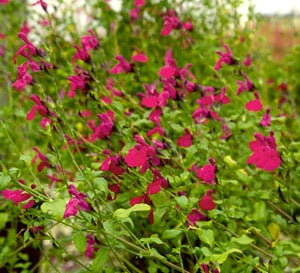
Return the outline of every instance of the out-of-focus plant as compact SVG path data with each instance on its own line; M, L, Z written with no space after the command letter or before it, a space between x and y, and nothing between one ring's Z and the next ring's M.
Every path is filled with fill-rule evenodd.
M295 105L297 100L293 90L298 84L288 69L295 69L295 62L286 68L275 66L257 50L250 52L256 18L250 9L248 20L242 25L237 11L240 1L199 1L190 7L185 1L124 1L119 12L114 11L106 1L88 1L75 10L71 4L64 9L60 0L53 6L42 0L25 6L13 1L3 1L0 6L6 22L1 30L1 95L4 99L1 111L1 228L5 229L9 223L14 223L6 237L1 237L0 266L12 271L31 272L38 267L41 271L114 272L280 272L291 270L297 273L299 260L298 217L299 206L298 171L297 163L299 159L298 119ZM21 251L29 246L40 250L42 257L37 264L30 266L30 257ZM88 24L84 31L78 28L79 14L84 14ZM13 14L24 7L28 25ZM35 8L41 8L44 12L32 18Z

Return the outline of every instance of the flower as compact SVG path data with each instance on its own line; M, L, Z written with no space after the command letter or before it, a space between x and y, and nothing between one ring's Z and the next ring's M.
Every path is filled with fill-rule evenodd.
M119 62L114 67L109 70L109 73L112 74L117 74L124 73L122 72L128 73L132 71L132 67L125 59L122 55L118 55L114 57Z
M205 221L207 220L207 216L201 213L198 209L194 208L188 215L187 218L188 222L187 223L188 225L192 225L196 226L197 221Z
M211 196L211 195L213 192L212 188L211 190L210 188L207 192L198 203L200 208L203 210L207 211L209 210L213 210L216 206L216 205L213 200Z
M181 147L185 147L186 148L191 146L192 144L192 135L188 129L186 127L185 129L185 134L177 139L177 145Z
M271 131L269 136L264 137L261 133L257 133L253 136L255 136L256 140L249 142L249 146L252 151L252 155L248 158L247 163L248 164L253 164L258 168L262 169L266 171L272 171L279 167L281 164L281 159L280 155L276 149L277 149L276 145L276 141L274 137L274 132Z
M26 117L26 120L32 120L35 116L37 110L39 114L44 117L48 115L50 113L48 109L38 95L33 94L33 95L30 96L30 98L35 104L28 113Z
M35 203L35 201L33 200L28 200L29 199L33 196L32 195L22 190L14 190L6 189L2 191L2 196L6 199L13 201L13 202L16 206L20 205L18 204L27 200L29 201L23 205L22 208L24 209L31 208Z
M91 234L87 234L86 237L86 242L87 244L85 252L85 257L90 258L94 258L96 251L97 253L98 248L96 247L95 246L96 242L94 238Z
M214 158L209 158L209 160L210 164L203 165L200 169L197 170L197 177L201 179L204 183L209 184L216 184L216 179L215 175L216 169L215 163L213 159Z
M236 64L235 63L236 61L234 59L231 51L230 50L228 45L226 44L222 47L224 47L226 51L225 53L220 51L215 52L220 56L220 57L213 68L217 71L221 69L223 64L224 63L228 65Z
M91 207L87 201L85 201L85 197L87 197L87 195L83 193L77 191L76 187L75 186L71 184L69 187L69 193L74 196L67 202L66 207L63 218L67 218L71 216L75 216L78 212L78 209L85 211L87 211L91 210Z
M245 106L248 111L250 111L254 112L262 110L263 106L260 100L259 95L257 91L254 92L255 99L248 102L247 102Z
M160 34L161 36L165 36L169 35L173 28L174 29L178 29L180 27L180 23L179 20L176 15L174 10L170 10L168 13L170 14L168 15L164 15L164 20L163 29L162 29Z
M35 205L35 201L32 199L32 195L23 190L16 190L4 189L1 193L2 195L5 199L13 201L13 203L17 206L21 203L27 201L22 207L23 209L27 209L30 208ZM24 184L24 180L20 180L18 181L22 184ZM31 188L34 188L34 185L32 185Z

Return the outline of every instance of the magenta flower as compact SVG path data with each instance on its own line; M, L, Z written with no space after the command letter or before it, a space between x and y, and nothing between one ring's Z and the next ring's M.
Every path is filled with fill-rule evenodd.
M76 187L74 185L70 185L69 188L69 193L74 196L67 202L66 207L63 218L67 218L71 216L75 216L78 212L78 210L87 211L91 210L91 207L87 201L85 201L85 198L88 196L85 194L77 191Z
M124 171L124 170L120 165L121 160L121 156L119 153L117 156L113 156L109 150L105 150L104 149L103 154L106 154L108 157L105 158L101 165L100 170L103 171L109 171L115 175L117 176L121 175Z
M128 73L132 71L132 67L129 62L128 63L122 55L118 55L114 58L119 62L114 67L109 70L109 73L112 74L117 74L124 73L122 72Z
M270 108L267 108L265 113L262 118L260 122L260 125L264 127L268 127L272 124L271 123Z
M223 88L222 86L221 92L219 94L215 95L214 94L214 98L215 102L219 102L221 104L226 104L230 103L230 99L226 96L226 86L224 86Z
M0 0L0 4L8 4L9 2L9 0Z
M191 225L196 226L198 221L205 221L207 220L207 216L201 213L198 209L194 208L188 215L187 218L188 222L187 220L187 225L189 226Z
M40 4L43 9L43 10L47 12L47 6L48 6L46 2L42 0L39 0L34 3L30 5L33 6Z
M161 36L166 36L170 34L173 28L174 29L178 29L180 28L180 24L179 20L176 15L174 10L169 10L169 15L164 15L164 21L163 28L161 31Z
M97 126L96 126L91 122L88 123L88 124L93 131L92 136L91 134L90 141L92 142L96 141L98 139L108 139L110 136L112 132L114 125L113 120L114 122L114 112L110 110L105 111L107 112L97 115L100 120L101 118L101 123Z
M213 158L209 158L209 160L210 164L203 165L200 169L197 170L197 177L201 179L204 183L209 184L216 184L216 178L215 174L216 170L216 166L214 161Z
M141 51L137 50L131 58L131 61L134 62L146 63L148 61L148 57L145 55L143 51Z
M127 154L124 159L126 164L130 167L140 167L144 165L147 161L147 149L144 147L134 147L130 149L129 150Z
M35 201L32 199L32 195L31 194L26 192L23 190L16 190L4 189L1 194L5 199L13 201L13 203L17 206L21 203L27 201L22 207L23 209L27 209L30 208L35 205ZM19 180L19 182L23 184L24 182L23 180ZM34 185L32 185L32 188L34 188Z
M258 168L262 169L266 171L272 171L279 167L281 164L281 159L280 155L277 150L276 143L276 141L274 137L274 133L271 131L269 136L264 137L261 133L257 133L253 136L255 136L256 140L249 142L249 146L252 152L252 155L248 158L247 163L248 164L253 164Z
M236 61L234 59L232 53L229 48L228 45L225 44L223 47L224 47L226 51L224 52L218 51L216 52L220 57L216 63L214 69L217 71L221 69L223 64L225 64L230 65L235 64Z
M185 129L185 134L177 139L177 145L181 147L185 147L186 148L191 146L192 144L192 135L188 129L186 127Z
M207 211L209 210L213 210L216 206L216 205L213 200L211 196L213 192L212 188L211 190L210 188L207 192L201 199L198 203L200 208L203 210Z
M255 99L248 102L247 102L245 106L248 111L250 111L254 112L262 110L263 106L260 100L259 95L257 91L254 92Z
M95 255L98 249L95 245L96 245L96 242L94 238L91 234L87 234L86 239L87 246L86 247L85 253L85 257L90 258L94 258Z
M20 203L26 201L31 198L32 195L22 190L12 190L6 189L2 191L2 195L5 199L13 201L13 202L17 207L19 204ZM31 207L35 204L34 200L29 200L29 201L21 207L24 209L26 209Z
M238 80L237 82L239 86L237 91L236 95L240 95L243 91L252 91L254 89L254 85L251 80L250 80L246 74L243 74L243 76L245 80L246 81L240 81Z
M42 101L38 95L33 94L33 95L30 96L30 98L35 104L28 113L26 117L26 120L32 120L35 116L36 112L37 112L42 116L44 117L50 114L50 112L47 107L46 107L44 102Z
M174 76L176 71L176 68L173 67L169 65L167 65L163 66L162 68L160 68L159 72L159 76L163 78L169 78Z
M36 152L36 154L33 158L31 163L32 163L33 166L38 158L40 161L40 162L37 168L40 173L44 168L50 168L51 166L51 165L48 161L46 155L45 155L39 151L40 150L36 147L31 148Z
M88 51L89 50L94 50L98 48L99 46L99 42L93 31L94 30L89 29L88 31L90 35L86 35L82 36L81 40L81 44L84 50Z
M252 60L251 55L250 57L249 53L243 62L244 65L247 66L251 66Z

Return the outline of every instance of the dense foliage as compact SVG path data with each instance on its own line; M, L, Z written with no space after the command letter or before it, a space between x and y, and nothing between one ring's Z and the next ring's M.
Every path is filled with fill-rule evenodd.
M242 22L238 10L241 1L196 1L192 6L183 1L123 1L121 11L114 11L107 1L87 1L78 7L58 1L54 6L41 0L32 4L25 1L4 1L0 2L0 74L1 122L0 225L1 231L0 266L10 272L33 272L39 268L40 272L256 272L299 272L300 249L299 234L299 175L300 147L297 91L299 87L299 48L295 47L284 63L274 63L266 51L253 44L257 19L250 7L247 20ZM29 247L38 250L42 258L33 265L32 256L23 252Z

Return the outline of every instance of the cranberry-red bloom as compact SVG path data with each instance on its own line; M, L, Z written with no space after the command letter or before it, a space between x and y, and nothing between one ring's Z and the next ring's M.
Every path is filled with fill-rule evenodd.
M249 112L250 111L254 112L262 110L263 106L261 102L257 91L254 92L255 99L250 101L247 103L246 104L246 108Z
M207 191L207 192L198 203L200 208L203 210L207 211L209 210L213 210L216 206L211 196L213 192L213 190L211 189Z
M256 139L256 140L250 142L249 146L252 151L252 155L248 158L247 163L248 164L253 164L258 168L262 169L266 171L272 171L279 167L281 164L281 159L280 155L277 150L276 143L273 132L270 132L270 135L265 137L261 133L257 133L254 135Z
M216 184L216 178L215 176L216 168L214 160L211 157L209 160L210 164L203 165L200 169L197 170L197 177L201 179L204 183L209 184Z
M34 200L29 200L32 196L32 195L22 190L14 190L6 189L2 191L2 195L5 199L13 201L13 202L17 207L19 204L20 203L28 200L28 202L23 205L22 208L25 209L32 207L35 203Z
M138 148L134 147L130 149L124 159L126 163L129 167L140 167L144 165L147 160L147 151L144 147Z
M177 145L181 147L185 147L186 148L191 146L192 144L192 135L188 129L186 127L185 129L185 134L177 139Z
M272 124L271 123L270 108L267 108L265 113L262 118L260 122L260 125L264 127L268 127Z

